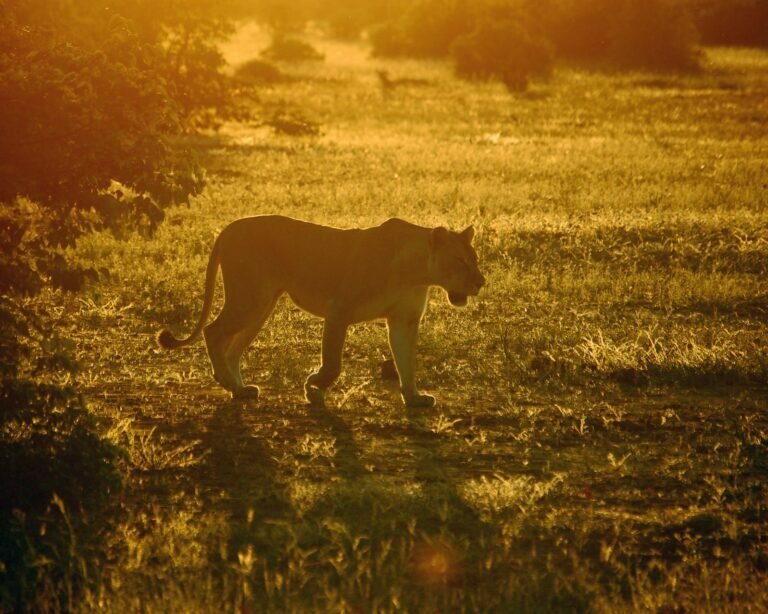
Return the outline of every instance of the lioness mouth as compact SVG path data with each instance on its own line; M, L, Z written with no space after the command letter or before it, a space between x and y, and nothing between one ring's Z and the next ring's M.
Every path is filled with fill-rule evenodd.
M451 304L455 306L462 307L467 305L468 295L466 294L454 292L448 292L448 297Z

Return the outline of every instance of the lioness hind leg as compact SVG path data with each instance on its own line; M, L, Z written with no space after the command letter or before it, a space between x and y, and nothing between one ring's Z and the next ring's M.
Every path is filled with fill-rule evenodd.
M236 295L234 292L229 295L219 316L204 329L204 333L207 349L215 380L236 397L258 396L258 388L243 386L239 365L240 358L244 350L256 335L271 312L276 299L272 296L259 300L253 295L248 302L235 300Z
M244 326L236 333L232 337L225 351L225 361L230 372L234 374L236 379L239 383L239 388L233 391L233 398L258 398L259 392L258 385L243 385L240 369L240 360L245 349L252 343L273 310L277 300L276 295L255 306L251 312L245 316Z
M230 370L228 362L226 358L226 350L232 335L225 326L226 318L222 318L223 312L212 323L205 327L204 334L208 356L212 367L214 379L224 388L231 391L240 387L242 383L238 381L238 376Z

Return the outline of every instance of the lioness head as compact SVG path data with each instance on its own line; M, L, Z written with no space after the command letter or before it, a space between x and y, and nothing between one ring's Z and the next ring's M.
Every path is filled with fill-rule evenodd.
M431 271L436 284L441 286L447 291L449 300L453 305L461 307L466 305L468 296L476 296L485 284L485 279L478 268L478 260L477 255L471 243L474 235L474 230L471 226L461 232L454 232L442 227L433 229L431 239L432 250L431 265Z

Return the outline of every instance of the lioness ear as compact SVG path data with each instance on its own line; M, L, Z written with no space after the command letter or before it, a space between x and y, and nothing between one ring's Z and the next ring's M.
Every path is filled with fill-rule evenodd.
M449 232L446 228L441 226L442 227L437 227L432 230L430 240L431 238L431 245L433 248L438 246L444 243L448 239Z
M475 233L473 226L469 225L465 230L461 232L461 236L469 243L471 243Z

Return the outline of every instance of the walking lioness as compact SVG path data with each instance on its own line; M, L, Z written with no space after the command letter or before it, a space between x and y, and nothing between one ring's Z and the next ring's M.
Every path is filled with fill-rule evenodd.
M348 230L322 226L285 217L269 215L239 219L227 226L216 239L207 268L203 308L198 324L189 337L178 340L166 329L158 334L160 347L171 349L191 344L203 331L215 379L236 398L258 397L259 387L243 385L239 364L243 351L252 342L283 293L287 293L300 308L325 319L322 343L322 364L305 382L306 400L314 404L323 404L325 391L340 377L343 346L348 325L383 317L387 322L390 348L397 368L403 400L409 406L431 407L435 397L419 393L413 376L418 328L426 303L428 286L440 286L446 290L452 305L465 306L469 295L476 296L486 281L478 268L476 253L471 244L474 233L472 226L459 233L442 228L425 228L397 219L391 219L376 227ZM217 318L206 326L211 309L219 264L222 270L226 303Z

